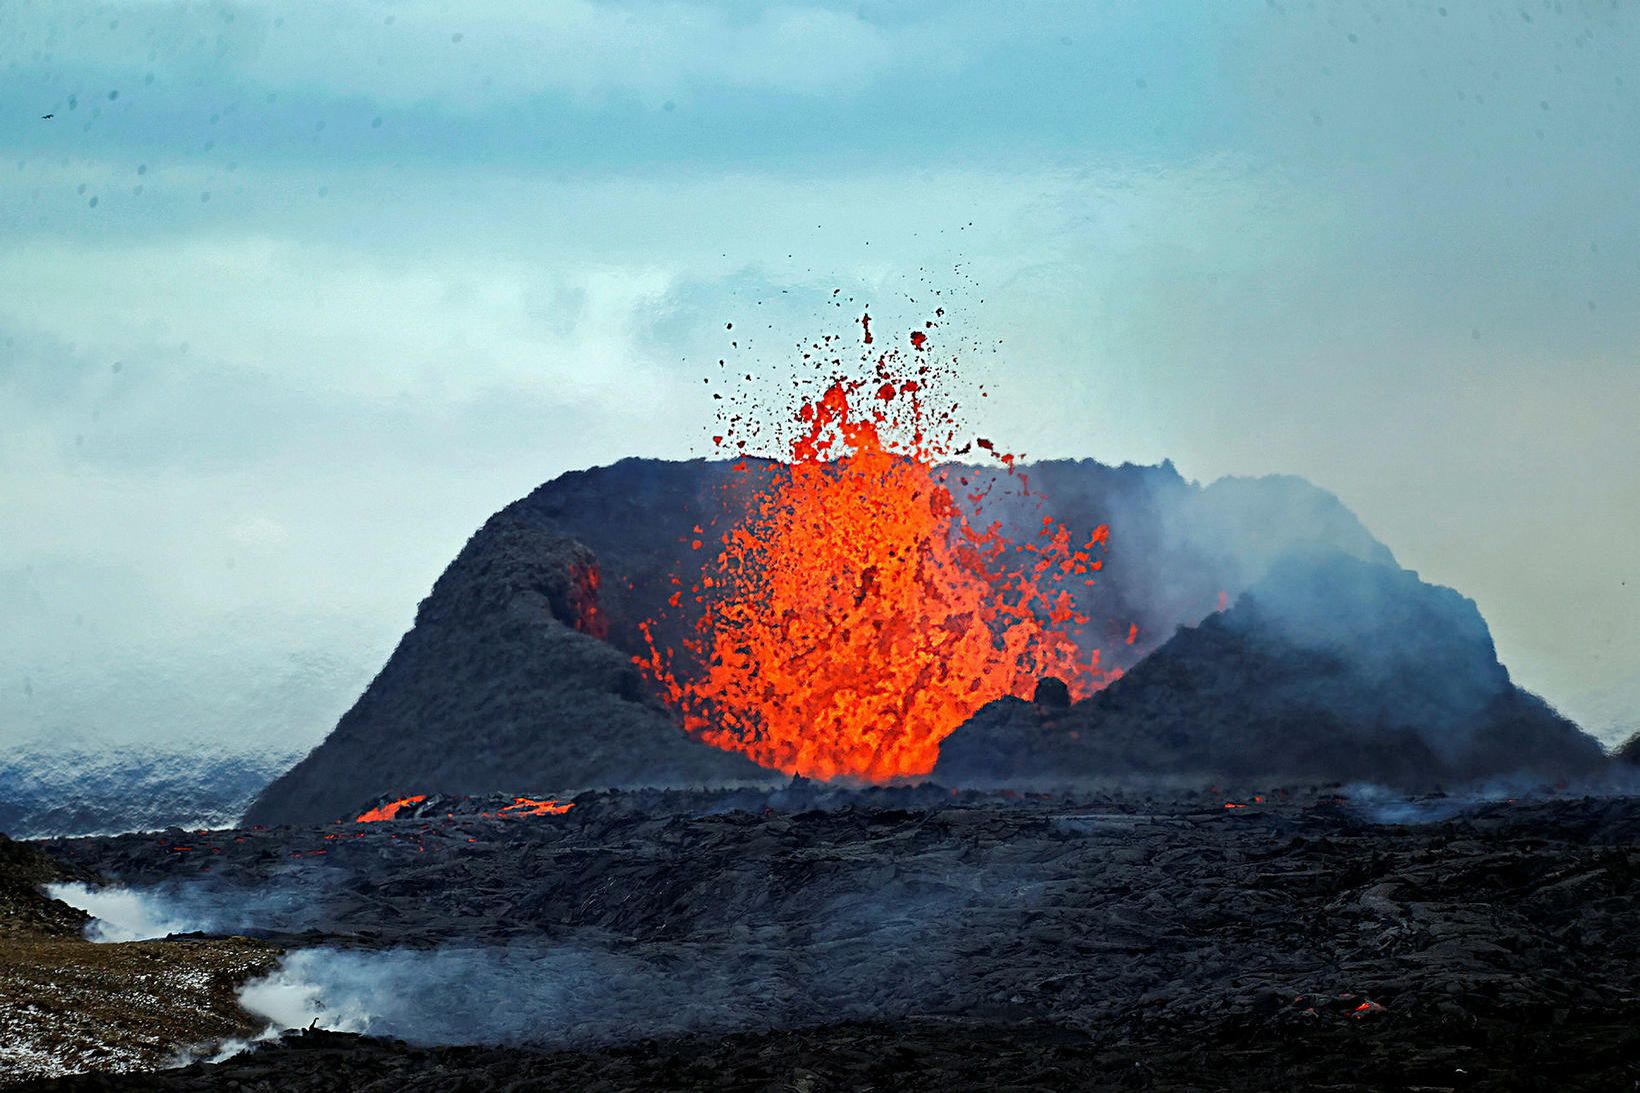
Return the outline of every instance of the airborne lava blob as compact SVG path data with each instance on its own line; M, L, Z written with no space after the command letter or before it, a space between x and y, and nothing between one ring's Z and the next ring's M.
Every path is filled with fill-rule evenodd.
M915 331L911 358L891 348L867 359L868 378L832 378L822 395L801 405L788 460L771 468L740 462L735 469L749 475L769 473L742 522L721 536L718 553L692 590L703 611L688 649L702 665L693 673L650 638L650 655L639 659L692 735L783 772L827 779L843 776L875 781L925 774L935 766L940 741L983 705L1003 695L1029 696L1039 676L1058 676L1081 698L1114 676L1100 670L1098 652L1082 652L1068 631L1085 623L1067 584L1092 584L1108 529L1101 525L1084 544L1072 544L1068 530L1045 515L1035 542L1012 543L995 522L981 527L976 511L984 491L966 495L970 509L961 508L948 480L964 469L934 465L954 452L953 413L925 414L933 370L924 353L929 335ZM1014 459L980 440L1014 474Z

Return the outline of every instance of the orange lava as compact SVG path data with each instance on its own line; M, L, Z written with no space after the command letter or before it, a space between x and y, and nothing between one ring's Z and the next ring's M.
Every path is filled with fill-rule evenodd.
M513 804L500 809L497 816L526 816L559 815L566 813L575 806L572 802L560 804L555 800L548 799L538 800L515 796Z
M721 535L715 559L692 590L704 611L689 647L704 666L698 678L679 678L672 650L656 649L649 626L650 655L639 659L692 735L789 774L880 781L930 772L941 741L982 705L1004 695L1029 697L1039 676L1058 676L1079 699L1109 681L1097 654L1080 651L1068 629L1085 624L1065 583L1092 584L1109 530L1100 525L1085 543L1073 543L1067 529L1045 516L1034 542L1012 543L959 508L945 472L933 464L951 452L951 438L930 437L923 412L929 368L920 358L928 338L913 339L920 360L907 368L893 349L877 357L869 379L837 380L798 413L799 434L740 524ZM1012 474L1015 459L980 441Z
M416 795L398 799L373 809L369 810L357 817L356 822L361 823L378 822L394 819L399 811L405 807L425 800L427 795Z

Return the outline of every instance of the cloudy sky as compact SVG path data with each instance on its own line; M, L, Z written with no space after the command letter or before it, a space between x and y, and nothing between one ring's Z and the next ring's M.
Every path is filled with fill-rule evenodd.
M836 287L893 321L918 319L939 295L973 344L972 377L991 389L972 426L1032 455L1176 463L1187 477L1296 472L1338 493L1409 567L1477 599L1516 678L1594 728L1612 732L1640 706L1640 197L1640 14L1607 0L994 4L354 0L6 0L0 22L0 741L244 740L291 749L316 742L384 659L434 577L485 515L558 472L633 455L703 454L712 413L699 381L735 326L740 360L777 371L797 341L847 329Z

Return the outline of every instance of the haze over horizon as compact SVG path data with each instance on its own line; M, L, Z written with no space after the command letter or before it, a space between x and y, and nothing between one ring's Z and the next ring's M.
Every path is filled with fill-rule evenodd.
M21 0L0 17L0 741L66 744L227 742L299 751L320 739L384 660L441 569L488 514L557 473L625 457L709 455L713 408L700 379L726 355L766 378L793 367L796 343L851 330L866 304L887 331L949 306L968 377L989 395L964 406L973 430L1032 457L1175 463L1187 478L1296 473L1337 494L1408 568L1477 600L1512 676L1610 742L1640 726L1640 429L1640 138L1640 13L1606 4L1088 3L1019 14L990 4L603 2Z

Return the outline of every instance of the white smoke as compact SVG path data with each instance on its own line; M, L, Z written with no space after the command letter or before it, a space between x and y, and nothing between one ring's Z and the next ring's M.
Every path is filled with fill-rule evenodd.
M667 951L620 952L584 937L564 945L371 950L307 949L289 953L271 975L247 984L240 992L240 1005L276 1029L316 1027L396 1038L418 1044L503 1043L556 1047L758 1027L789 1019L836 1019L884 1015L874 976L848 975L841 959L738 947L732 952L702 945Z
M1522 798L1541 799L1544 790L1540 782L1527 779L1495 779L1470 785L1459 793L1411 796L1389 787L1363 783L1350 784L1338 790L1348 810L1371 823L1390 826L1414 826L1436 824L1479 811L1487 806ZM1572 793L1611 793L1612 785L1579 785L1568 789Z
M898 1019L914 1011L937 1012L965 958L959 942L977 912L1014 924L1036 901L1047 876L1033 863L979 869L947 863L923 873L871 877L869 884L824 889L792 921L738 913L677 938L636 941L587 926L527 942L496 944L449 938L434 948L302 948L286 953L272 972L241 987L239 1004L266 1026L265 1035L308 1026L397 1038L420 1044L504 1043L556 1047L857 1019ZM303 867L253 889L201 883L142 889L53 884L50 894L97 916L87 934L98 941L138 940L196 931L215 935L245 929L298 932L312 927L345 938L347 921L335 922L336 870Z
M85 931L89 940L107 943L149 940L202 929L202 924L191 919L170 900L151 890L139 890L114 886L94 887L77 882L47 884L45 891L50 897L94 916Z
M279 1029L317 1027L370 1033L420 1044L498 1043L561 1047L857 1019L897 1019L939 1003L964 959L954 943L958 926L982 892L1008 905L1001 913L1011 923L1038 898L1038 878L1029 867L990 871L951 866L934 878L885 878L866 889L852 888L815 901L800 923L740 919L690 939L635 942L586 927L559 938L502 945L450 942L433 949L302 949L287 954L273 973L242 988L243 1007Z
M339 963L343 954L319 950L302 950L287 956L274 972L263 978L249 982L240 990L239 1001L242 1008L267 1022L267 1036L289 1029L317 1027L332 1031L363 1032L369 1030L373 1021L366 996L331 989L323 970L325 965Z
M300 931L313 925L318 904L337 882L336 871L309 867L254 889L215 885L170 883L149 888L131 888L119 885L93 886L78 882L48 884L44 890L52 898L88 913L94 918L85 931L88 939L97 942L124 942L165 938L174 934L199 933L225 935L252 932Z

